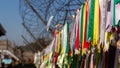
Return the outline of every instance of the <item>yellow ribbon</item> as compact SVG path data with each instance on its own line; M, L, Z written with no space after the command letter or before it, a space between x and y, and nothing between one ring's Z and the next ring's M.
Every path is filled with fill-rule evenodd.
M95 4L94 17L94 28L93 41L93 45L94 45L98 44L99 40L99 26L100 28L99 23L100 20L99 19L100 14L99 16L99 0L95 0Z
M58 43L56 52L59 53L60 51L60 41L61 43L60 39L61 41L60 37L61 33L60 31L58 34Z
M82 46L82 55L85 54L84 45L84 40L85 34L85 30L86 18L86 9L87 3L86 3L82 6L84 6L84 10L83 19L83 34L82 41L83 39Z

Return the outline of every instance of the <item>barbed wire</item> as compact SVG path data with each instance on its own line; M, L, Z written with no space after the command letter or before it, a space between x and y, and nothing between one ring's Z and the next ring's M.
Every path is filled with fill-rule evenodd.
M53 35L53 31L55 30L55 25L60 24L63 26L66 23L64 22L68 22L70 25L72 21L71 18L71 16L74 15L75 12L80 6L84 1L85 0L19 0L20 4L19 3L20 7L19 6L20 15L21 17L26 26L28 27L31 32L36 38L40 38L41 40L41 38L45 39L48 38L52 39ZM53 16L53 18L49 27L50 27L50 29L48 32L46 28L49 18L52 16Z

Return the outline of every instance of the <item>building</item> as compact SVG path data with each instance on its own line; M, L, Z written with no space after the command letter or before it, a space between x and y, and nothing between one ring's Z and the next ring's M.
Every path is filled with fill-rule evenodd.
M14 54L14 45L8 40L0 40L0 67L2 67L2 64L5 64L6 67L7 65L13 63L15 61L19 61L19 57L18 59ZM6 31L0 23L0 37L5 35L6 33Z
M8 40L0 40L0 50L7 50L13 53L13 51L14 45Z
M0 36L4 36L6 33L6 31L0 23Z

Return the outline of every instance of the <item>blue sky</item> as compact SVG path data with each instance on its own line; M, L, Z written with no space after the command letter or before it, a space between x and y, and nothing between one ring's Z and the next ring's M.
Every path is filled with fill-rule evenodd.
M15 43L20 45L21 43L22 45L22 40L21 36L23 31L23 28L21 24L22 22L22 20L19 14L19 0L0 0L0 22L6 30L7 32L6 37L5 37L0 38L3 39L4 38L4 40L7 36L7 38L13 42L15 42Z
M23 34L23 30L26 30L22 27L21 22L22 24L22 20L19 13L19 0L0 0L0 22L6 30L7 32L6 36L1 38L0 36L0 39L6 39L6 37L13 42L15 42L15 43L20 45L23 44L21 36Z

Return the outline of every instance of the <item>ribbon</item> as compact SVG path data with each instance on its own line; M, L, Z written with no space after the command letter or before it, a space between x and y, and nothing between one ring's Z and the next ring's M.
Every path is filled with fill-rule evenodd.
M99 6L99 0L95 0L95 4L94 17L94 28L93 41L93 45L94 45L98 44L99 38L99 29L100 25L99 27L100 22L100 18L98 17L100 17Z

